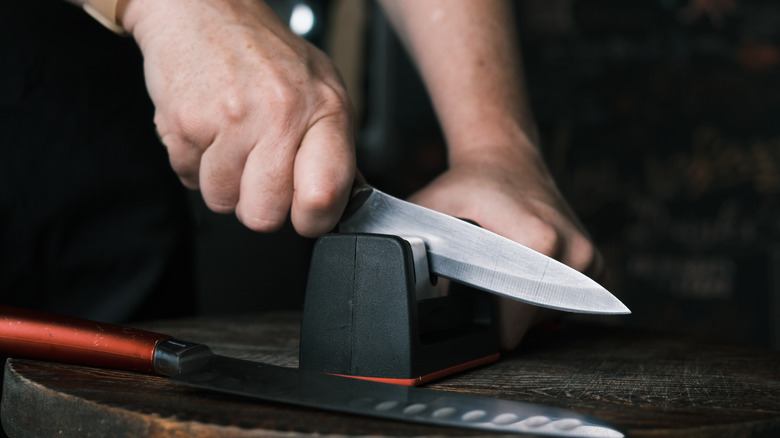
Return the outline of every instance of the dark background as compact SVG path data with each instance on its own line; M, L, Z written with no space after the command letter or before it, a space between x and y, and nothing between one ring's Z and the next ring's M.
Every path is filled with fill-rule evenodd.
M609 264L608 288L634 311L629 317L597 317L600 322L678 331L780 349L780 204L780 1L599 0L518 0L517 13L530 96L542 136L542 147L560 187L585 224ZM406 196L445 168L444 144L425 92L414 69L376 7L367 7L363 16L365 42L356 62L361 65L360 100L359 166L374 185L396 196ZM196 194L192 197L197 223L196 241L201 312L206 314L301 307L312 241L297 237L288 225L280 234L262 235L244 230L232 216L219 216L206 211ZM327 22L335 2L313 4L318 17ZM318 27L309 38L325 46L328 38L327 29ZM276 6L283 16L285 1Z

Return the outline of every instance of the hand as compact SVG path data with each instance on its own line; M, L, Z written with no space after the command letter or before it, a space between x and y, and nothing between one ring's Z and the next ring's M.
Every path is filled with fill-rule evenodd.
M119 17L138 42L144 56L147 87L156 109L155 122L162 141L168 150L172 166L186 187L200 190L208 207L219 213L235 212L244 224L257 231L272 231L283 225L289 211L296 230L304 236L317 236L333 228L346 204L355 169L352 108L337 71L324 54L289 30L266 4L257 0L126 0L118 10Z
M476 221L483 227L554 258L598 280L604 267L601 258L564 200L538 156L516 156L509 154L498 157L485 154L476 154L466 159L461 159L447 171L422 190L411 196L410 201L447 214ZM499 323L501 348L507 350L515 348L531 325L552 315L552 311L512 300L501 298L499 306Z

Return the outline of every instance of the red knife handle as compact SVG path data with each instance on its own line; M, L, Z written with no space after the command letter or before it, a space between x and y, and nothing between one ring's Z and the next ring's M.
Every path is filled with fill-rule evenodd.
M162 334L115 325L35 311L4 306L0 306L0 354L18 357L22 357L139 372L155 373L154 360L155 349L158 343L171 337Z

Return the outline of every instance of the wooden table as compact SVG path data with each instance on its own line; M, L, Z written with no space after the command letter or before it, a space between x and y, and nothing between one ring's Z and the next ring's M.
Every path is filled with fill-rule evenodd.
M780 437L780 353L689 338L673 334L571 324L554 330L532 332L520 349L496 363L428 385L433 389L475 393L563 407L603 418L618 425L634 437ZM154 376L26 360L11 359L7 362L2 405L2 423L11 437L143 437L366 436L477 436L478 432L393 422L273 404L177 386ZM299 313L278 314L169 321L145 324L141 328L167 333L181 339L205 343L218 354L296 367Z

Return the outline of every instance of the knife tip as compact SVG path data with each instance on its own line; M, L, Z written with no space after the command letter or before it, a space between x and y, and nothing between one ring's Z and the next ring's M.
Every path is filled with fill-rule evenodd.
M632 313L632 311L627 307L621 303L621 309L614 314L623 315L627 315Z
M632 313L632 311L619 300L615 297L615 305L608 312L604 312L605 314L622 315L627 315Z

